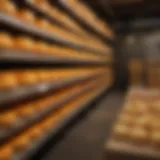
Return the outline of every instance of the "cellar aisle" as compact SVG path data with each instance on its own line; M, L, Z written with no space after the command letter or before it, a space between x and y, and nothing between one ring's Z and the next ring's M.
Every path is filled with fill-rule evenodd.
M76 125L69 130L56 146L53 147L48 153L43 160L97 160L103 160L104 158L104 144L106 139L109 134L110 130L110 127L113 122L115 116L122 106L124 101L124 93L122 92L116 91L118 92L113 92L108 95L104 96L104 97L93 109L89 111L87 115L84 116L82 120L78 121Z

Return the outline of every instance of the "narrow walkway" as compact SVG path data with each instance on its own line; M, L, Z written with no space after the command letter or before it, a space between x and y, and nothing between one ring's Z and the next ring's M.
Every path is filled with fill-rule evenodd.
M113 122L115 116L123 104L124 96L124 94L120 92L113 92L102 99L100 103L83 118L83 120L79 121L65 136L57 145L57 146L50 150L50 151L45 157L43 160L103 160L104 158L104 152L103 154L105 140L109 134L111 125Z

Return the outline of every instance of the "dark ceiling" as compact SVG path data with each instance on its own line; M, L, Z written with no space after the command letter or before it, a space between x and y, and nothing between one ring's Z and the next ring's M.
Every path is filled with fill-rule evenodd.
M95 9L99 11L99 13L102 17L105 16L105 17L108 16L110 18L114 18L118 20L128 20L140 18L141 18L160 17L160 0L88 0L88 3Z

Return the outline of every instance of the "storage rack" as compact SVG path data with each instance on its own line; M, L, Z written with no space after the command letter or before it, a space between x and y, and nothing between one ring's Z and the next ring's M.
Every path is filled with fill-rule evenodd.
M61 120L53 130L51 130L49 134L45 136L37 143L24 154L20 156L20 159L25 160L29 159L35 156L38 156L36 155L37 151L37 148L41 149L41 147L42 149L44 145L45 146L47 139L52 138L53 138L54 135L56 137L60 131L64 129L75 119L76 119L76 117L85 111L88 106L92 104L94 98L95 102L98 98L100 96L105 92L106 92L106 88L105 88L102 90L93 97L82 104L77 108L79 109L74 110L73 113L65 117Z
M129 107L130 103L131 104L137 100L141 100L143 104L144 104L148 107L149 105L152 109L152 104L154 107L154 102L156 103L159 101L159 97L160 93L158 88L147 88L143 86L133 86L128 89L123 106L122 110L118 113L121 113L115 118L116 120L114 123L114 128L112 128L110 136L107 140L105 144L105 150L106 158L109 159L134 159L141 160L150 159L157 160L160 158L159 147L157 139L154 141L149 135L147 140L140 137L137 141L137 137L132 135L133 136L130 136L132 132L128 133L128 137L124 137L119 135L122 133L116 133L115 128L119 125L117 124L122 124L124 123L119 121L121 121L120 115L122 117L128 115L128 113L124 111ZM149 127L149 124L154 124L154 121L153 123L151 118L147 122ZM156 117L160 113L158 113L153 111L152 115ZM134 126L136 122L133 122L132 126L129 131L133 131ZM146 132L151 132L148 134L152 135L154 131L148 129ZM146 129L143 125L141 126L140 124L136 124L138 126L142 128L142 129ZM148 114L144 113L140 116L142 117ZM151 99L155 100L151 103L150 104ZM134 107L135 106L139 103L134 103ZM137 120L139 117L137 115L136 115ZM136 131L136 128L134 128L134 131ZM145 142L142 143L143 139ZM152 111L147 111L150 112Z
M87 52L86 54L92 55L92 54L98 57L98 60L83 59L75 59L71 57L61 57L56 57L56 54L50 55L46 55L34 54L31 51L15 50L11 48L0 48L0 73L7 73L8 68L10 72L16 70L20 70L22 71L28 69L32 71L33 68L40 69L46 69L61 68L63 71L63 68L72 68L73 70L80 69L89 68L94 71L97 68L102 68L101 72L97 71L84 76L80 75L73 76L72 78L68 79L61 80L56 82L47 82L39 83L29 86L30 85L16 87L16 88L4 90L0 89L0 114L6 113L11 110L22 104L31 103L44 97L51 93L56 96L60 90L64 90L67 95L67 88L75 86L82 86L79 90L68 95L56 103L49 105L47 109L40 113L32 115L29 119L23 121L10 128L8 133L3 129L0 130L0 143L2 146L21 134L28 129L47 118L52 112L56 117L56 111L61 111L67 104L71 104L77 101L86 95L89 98L85 98L81 103L78 103L72 111L64 116L61 117L56 125L50 128L46 135L41 137L34 143L32 148L30 144L25 151L14 154L13 159L18 160L30 159L36 154L38 150L42 148L46 141L52 136L52 137L58 134L60 130L61 130L87 107L94 100L107 90L113 85L113 75L112 73L114 62L112 58L106 58L107 56L112 57L112 52L108 53L105 53L95 49L94 47L85 47L75 43L63 40L51 35L47 32L30 25L26 23L22 22L14 17L10 16L3 12L0 12L0 21L2 24L1 30L3 31L5 27L5 32L15 32L17 35L23 33L23 35L34 37L38 39L42 39L47 42L50 42L59 46L64 46L77 51L81 54L81 52ZM27 5L28 1L21 4L28 8L39 11L38 7ZM42 12L46 17L48 16L52 20L50 16L46 13ZM112 48L111 43L108 43L108 46ZM106 72L105 68L110 70L110 72ZM64 25L64 30L68 30L65 27ZM15 3L18 3L14 0L12 1ZM74 35L79 35L78 31L76 34ZM74 22L78 24L77 20ZM70 33L69 29L67 32Z
M79 23L83 24L83 26L87 28L89 32L95 35L101 39L106 41L109 44L114 44L114 34L111 36L106 35L98 29L100 28L94 25L96 24L92 24L89 20L90 18L86 16L85 18L82 18L83 12L84 11L80 10L80 13L77 13L75 9L74 11L74 7L75 7L79 6L81 9L81 4L85 6L86 7L89 14L90 14L89 12L93 13L93 12L90 7L86 4L88 2L84 1L80 1L78 0L73 3L72 2L71 0L66 0L68 1L62 0L58 0L59 4L63 6L63 8L65 8L78 22L79 20ZM98 18L94 20L95 22L100 18ZM101 22L104 20L100 20ZM77 4L76 5L76 6L73 5ZM96 15L95 17L97 17Z
M89 51L93 51L94 53L93 49L90 48L86 48L80 45L78 45L75 43L74 43L67 41L61 39L53 35L51 35L45 31L41 30L38 29L33 26L25 24L25 23L20 21L14 17L9 16L2 13L0 13L0 22L5 24L8 25L12 25L12 27L26 32L29 33L33 33L35 35L39 35L37 36L43 37L51 41L56 41L58 43L68 46L77 47L75 48L83 49Z

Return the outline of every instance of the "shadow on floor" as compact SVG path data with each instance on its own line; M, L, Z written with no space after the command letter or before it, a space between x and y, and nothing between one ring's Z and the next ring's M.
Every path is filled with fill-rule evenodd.
M52 148L52 145L51 148L43 160L78 160L103 160L104 158L104 154L103 152L104 148L104 144L106 140L109 135L111 126L114 121L117 112L119 111L123 104L124 98L124 93L122 92L113 92L103 98L95 107L86 114L85 115L81 120L76 123L76 125L69 130L58 143L57 145Z

